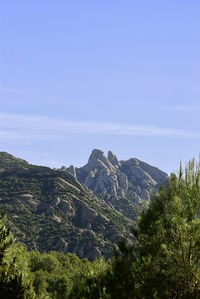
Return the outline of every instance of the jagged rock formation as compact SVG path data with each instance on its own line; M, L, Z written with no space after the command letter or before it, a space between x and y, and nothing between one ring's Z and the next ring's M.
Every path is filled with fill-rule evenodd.
M108 153L107 158L102 151L95 148L92 152L86 165L80 168L75 168L72 166L66 169L76 177L78 181L86 186L96 194L99 195L107 201L112 203L118 199L128 199L137 205L142 203L144 201L149 203L151 196L158 188L162 184L166 184L168 178L167 174L157 168L150 165L135 158L130 159L126 161L118 161L117 157L110 151Z

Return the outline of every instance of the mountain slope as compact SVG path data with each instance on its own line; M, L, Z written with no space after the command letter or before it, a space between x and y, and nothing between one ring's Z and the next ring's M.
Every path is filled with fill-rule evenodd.
M114 208L110 208L108 204L104 199L96 197L93 192L83 186L69 173L65 171L55 170L45 167L31 165L25 161L14 157L4 152L0 152L0 211L5 211L8 216L10 226L14 231L16 238L28 246L29 249L36 249L42 251L54 250L68 252L74 252L80 257L87 257L91 260L102 255L109 257L111 252L111 248L123 237L130 239L132 238L128 228L134 223Z

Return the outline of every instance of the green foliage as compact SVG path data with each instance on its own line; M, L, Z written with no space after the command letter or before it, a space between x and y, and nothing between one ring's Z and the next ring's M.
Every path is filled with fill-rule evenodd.
M189 163L184 174L181 167L177 175L172 174L166 188L162 187L150 204L148 208L144 209L138 221L137 227L132 230L136 239L134 247L122 242L120 249L120 253L114 256L108 291L112 298L200 298L200 194L200 166L193 161Z
M109 270L111 267L110 263L106 261L102 258L96 260L92 263L86 263L82 268L80 272L74 277L73 286L69 296L69 299L85 298L90 299L98 298L101 299L107 299L111 298L109 294L106 291L107 284L106 281L106 275Z
M106 291L110 296L110 298L122 299L129 298L134 298L135 290L135 280L136 282L135 274L136 276L135 269L135 263L136 259L134 245L128 245L124 239L119 242L119 251L114 250L114 255L111 261L111 268L107 271L105 279L106 283Z
M70 253L66 254L56 252L42 253L31 251L29 254L30 264L31 270L34 276L34 288L38 298L44 298L65 299L69 298L73 299L84 298L91 299L89 298L110 299L110 295L106 292L107 282L106 283L107 276L107 272L111 270L111 262L106 262L103 258L97 259L93 262L90 262L86 259L80 259L75 255Z
M34 286L36 294L40 297L60 299L61 298L67 298L73 286L74 278L79 272L83 270L85 266L89 263L87 259L81 260L75 255L70 253L66 254L57 252L42 253L31 251L29 254L31 270L34 276Z
M11 155L6 152L0 152L0 170L3 169L9 169L15 167L15 168L20 167L26 167L28 165L28 161L27 163L26 161L15 157Z
M199 165L195 165L194 161L191 161L186 169L184 175L181 167L177 176L171 175L167 188L160 189L160 194L156 196L146 211L144 211L138 224L139 237L138 238L140 255L149 261L149 275L144 281L143 289L149 294L149 284L151 287L151 295L155 292L162 294L162 298L176 297L181 298L196 298L196 293L200 294L200 220L200 172Z
M32 276L29 270L28 265L28 259L26 249L19 243L15 243L12 236L10 232L5 226L6 220L6 216L1 214L0 219L0 298L18 298L22 299L27 298L35 298L35 296L32 285Z

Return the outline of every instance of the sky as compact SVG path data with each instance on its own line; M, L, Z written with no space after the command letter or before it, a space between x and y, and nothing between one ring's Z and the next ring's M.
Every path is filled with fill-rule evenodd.
M103 0L99 1L85 0L66 1L62 0L27 1L23 0L0 0L0 151L5 151L35 164L56 167L74 165L79 167L86 164L92 149L97 148L103 150L106 154L109 149L122 161L134 157L140 159L169 173L176 171L181 159L184 164L195 156L199 157L200 149L200 0L194 0L156 0Z

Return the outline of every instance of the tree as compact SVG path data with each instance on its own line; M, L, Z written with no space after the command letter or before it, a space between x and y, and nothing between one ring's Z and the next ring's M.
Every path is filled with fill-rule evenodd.
M200 169L199 164L195 164L194 160L187 165L184 174L181 166L178 175L171 175L167 188L160 188L160 193L156 195L154 199L150 204L148 209L144 210L139 220L137 229L134 234L137 236L138 250L140 261L141 287L144 298L172 298L200 298Z
M75 277L74 275L73 287L69 295L69 299L79 299L77 298L86 299L96 299L94 298L103 299L111 299L110 294L107 293L106 289L107 285L106 281L107 277L107 272L110 267L110 264L103 259L105 258L99 258L92 262L92 263L87 261L82 264L82 268L80 272Z
M7 298L5 299L13 298L19 299L31 298L35 298L35 296L32 285L32 276L29 270L28 260L27 253L26 249L19 243L15 243L12 235L10 231L6 227L6 217L3 213L0 216L0 298Z
M149 205L142 211L137 224L132 230L135 237L135 243L129 246L125 241L121 242L118 254L115 254L112 260L112 269L107 273L106 288L107 293L113 298L146 298L200 298L200 164L195 164L194 160L189 163L184 173L181 166L177 175L173 174L170 177L167 186L161 188Z

